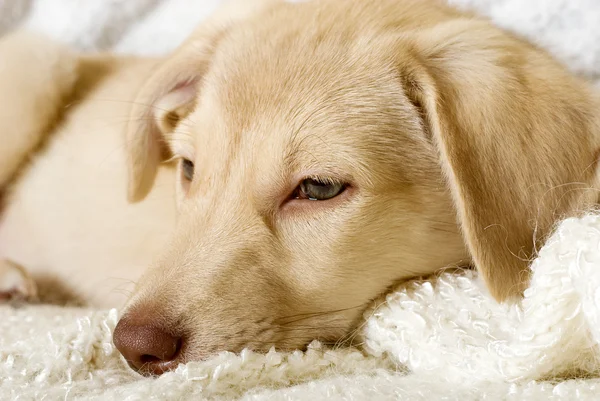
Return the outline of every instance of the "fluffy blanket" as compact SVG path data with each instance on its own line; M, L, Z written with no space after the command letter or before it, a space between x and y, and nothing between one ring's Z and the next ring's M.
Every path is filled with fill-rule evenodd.
M462 400L499 399L599 399L600 386L600 276L600 215L590 214L578 219L565 220L534 260L532 284L520 306L500 306L491 300L474 272L444 273L428 280L413 281L399 287L366 313L360 332L363 339L360 348L326 349L315 341L306 352L257 354L246 350L238 355L223 353L207 361L189 363L158 378L142 378L124 366L110 339L119 312L42 306L17 308L0 306L0 399L41 400L67 399L136 400L171 399L232 399L261 400L300 399L390 399L425 400L441 398ZM0 0L0 34L20 25L43 32L84 51L111 50L122 53L163 54L177 45L220 1L211 0ZM595 81L600 80L600 4L595 0L449 0L459 6L473 8L547 48L575 71Z

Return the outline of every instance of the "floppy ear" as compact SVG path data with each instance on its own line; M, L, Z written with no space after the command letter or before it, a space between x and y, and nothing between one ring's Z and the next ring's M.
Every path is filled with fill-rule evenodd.
M156 176L159 164L168 157L168 150L164 141L164 135L172 131L180 120L184 118L191 110L195 103L199 81L208 63L206 55L202 53L194 54L187 52L180 52L169 59L161 65L155 73L151 75L136 97L132 108L126 135L126 146L128 170L128 198L130 202L136 202L141 200L148 194L152 187Z
M139 92L133 103L126 136L126 149L128 157L128 198L131 203L142 200L152 188L160 162L169 157L163 136L173 130L179 121L192 111L197 97L200 83L210 64L210 60L217 44L232 24L256 14L272 5L277 4L279 0L230 0L223 5L182 44L172 55L167 58L147 80Z
M530 260L558 219L580 211L596 199L595 190L590 189L595 181L598 125L594 120L593 99L583 83L572 77L550 58L532 46L515 39L483 22L466 20L447 23L403 39L396 55L405 92L421 115L425 132L438 152L439 160L453 199L465 241L474 263L494 297L499 301L519 295L528 283Z

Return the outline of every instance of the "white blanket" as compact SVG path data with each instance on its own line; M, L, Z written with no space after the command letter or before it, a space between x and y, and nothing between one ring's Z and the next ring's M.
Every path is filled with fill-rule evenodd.
M39 306L16 309L0 306L0 399L40 400L69 399L135 400L225 398L262 399L388 399L425 400L441 398L463 400L498 399L600 399L600 353L600 217L592 214L563 222L533 264L534 278L521 306L500 306L491 300L473 272L458 274L445 273L428 281L413 281L394 290L376 310L367 311L361 331L365 339L361 349L325 350L315 342L307 353L282 354L274 352L264 355L247 352L237 355L224 353L207 361L190 363L155 379L141 378L125 366L111 343L111 334L117 320L117 312ZM220 1L211 0L0 0L0 34L20 24L44 32L83 50L108 49L123 53L161 54L175 47ZM576 72L600 81L600 1L590 0L450 0L457 5L473 7L493 18L497 23L515 30L546 47Z

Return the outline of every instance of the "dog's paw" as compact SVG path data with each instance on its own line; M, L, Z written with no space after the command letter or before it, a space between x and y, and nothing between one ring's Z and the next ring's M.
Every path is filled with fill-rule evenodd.
M15 302L29 302L37 300L37 287L34 280L24 268L14 263L8 261L0 260L0 303Z

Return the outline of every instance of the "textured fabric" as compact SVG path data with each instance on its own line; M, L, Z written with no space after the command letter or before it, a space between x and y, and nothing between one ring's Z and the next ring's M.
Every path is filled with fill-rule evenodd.
M324 350L315 342L306 353L283 354L272 352L266 355L244 352L240 355L224 353L207 361L190 363L156 379L142 378L127 368L112 345L111 336L119 314L115 310L107 311L39 306L15 309L0 305L0 399L45 400L65 399L134 400L209 398L260 400L371 399L427 400L440 398L461 400L502 399L526 400L573 399L597 399L600 392L598 345L600 338L600 218L594 214L563 222L535 260L532 284L520 306L499 306L490 299L475 272L445 273L426 281L414 281L396 289L374 310L367 311L362 329L363 349ZM0 0L0 34L21 25L42 32L84 51L106 50L145 55L163 54L174 48L220 1L209 0ZM574 71L597 81L600 77L600 2L591 0L449 0L456 5L473 8L552 51Z
M410 282L397 288L381 303L365 313L365 323L362 327L363 349L324 349L315 341L306 353L283 354L272 351L265 355L246 351L239 355L224 353L206 361L189 363L156 379L141 378L127 368L112 344L111 337L118 315L116 310L102 311L48 307L0 308L0 394L6 398L39 399L44 396L50 399L178 399L185 398L306 399L328 397L335 399L423 399L445 396L451 399L511 398L520 399L596 399L600 380L595 378L568 380L577 377L596 377L600 366L599 351L600 329L600 215L589 215L583 218L564 221L542 250L533 265L533 278L522 304L502 307L492 300L474 272L444 273L430 280Z
M0 0L0 34L19 26L42 32L82 50L104 50L143 55L158 55L166 53L178 45L192 30L199 23L225 0L51 0ZM574 71L595 80L600 79L600 30L597 25L600 20L600 3L596 0L479 0L447 0L451 4L476 11L490 18L499 25L518 33L551 51ZM307 0L292 0L298 2Z

